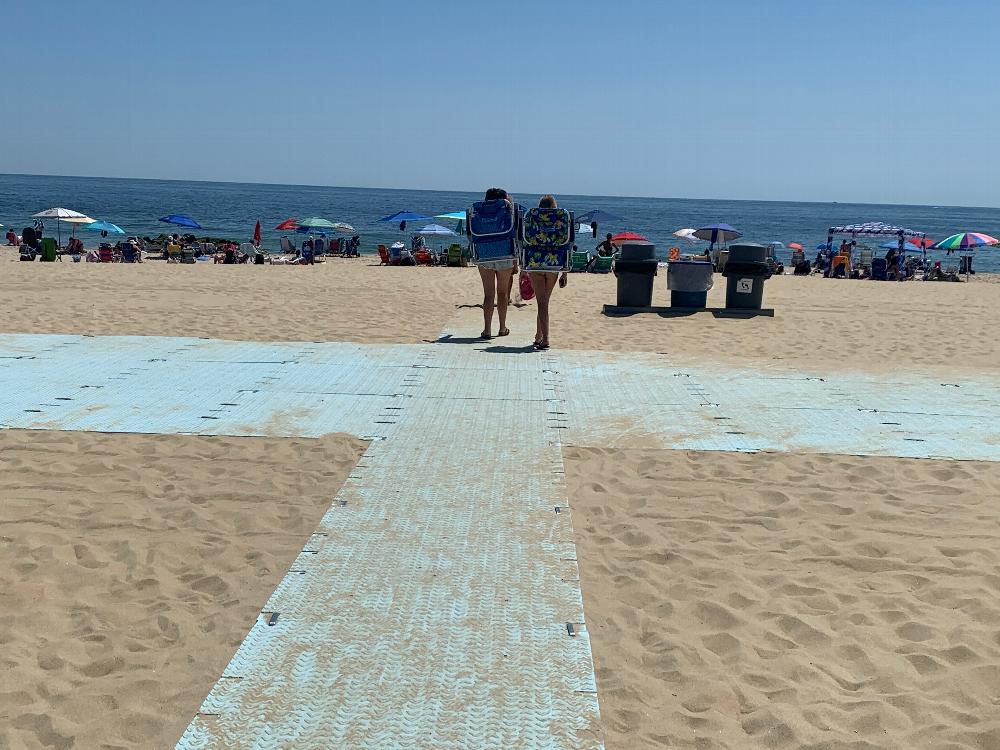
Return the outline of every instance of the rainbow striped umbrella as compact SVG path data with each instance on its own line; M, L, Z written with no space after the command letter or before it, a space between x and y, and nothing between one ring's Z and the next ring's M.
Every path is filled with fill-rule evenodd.
M961 233L950 236L938 242L932 246L932 249L957 250L965 250L983 246L994 245L1000 243L996 238L980 233L970 232L972 233Z

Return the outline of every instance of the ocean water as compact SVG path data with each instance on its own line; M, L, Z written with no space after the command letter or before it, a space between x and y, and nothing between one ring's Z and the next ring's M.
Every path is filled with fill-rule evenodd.
M264 247L277 250L281 234L272 228L288 217L318 216L352 224L362 237L362 252L373 253L378 245L408 239L411 231L428 222L411 222L404 233L394 224L377 222L380 217L406 209L430 215L463 210L482 193L182 181L14 175L0 175L0 223L18 230L31 224L31 214L52 207L64 207L116 223L130 234L154 236L163 231L188 231L158 222L157 217L172 213L189 214L205 228L194 233L248 240L258 219L262 222ZM672 236L674 230L725 221L743 232L746 241L802 243L811 259L817 244L826 241L826 228L836 225L877 220L924 232L936 240L960 231L977 231L1000 237L1000 209L994 208L617 197L558 195L559 205L581 213L598 207L623 217L624 221L600 226L600 236L606 231L634 230L651 239L664 258L669 247L680 246L685 253L706 246L686 243ZM978 251L974 266L977 270L1000 272L1000 248L988 248ZM97 243L97 233L77 230L88 247ZM521 204L534 205L539 195L514 193ZM579 247L589 249L598 243L589 234L578 238ZM451 238L432 238L431 246L446 246ZM55 234L54 220L46 220L46 234ZM873 248L890 238L866 240ZM64 237L72 231L71 225L62 225ZM778 252L779 258L788 259L788 250ZM931 253L931 258L944 259L944 253ZM454 222L432 220L454 228Z

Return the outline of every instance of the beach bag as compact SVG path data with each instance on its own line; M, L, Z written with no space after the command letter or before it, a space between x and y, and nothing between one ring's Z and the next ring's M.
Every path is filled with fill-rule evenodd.
M535 295L530 277L527 272L521 270L519 277L519 287L521 298L526 301L533 299Z
M575 225L573 213L565 209L557 208L533 208L528 210L523 220L521 246L521 266L528 271L543 271L556 272L569 270L572 247L575 239Z
M518 247L519 208L504 199L475 202L466 212L467 233L474 259L478 261L516 259Z

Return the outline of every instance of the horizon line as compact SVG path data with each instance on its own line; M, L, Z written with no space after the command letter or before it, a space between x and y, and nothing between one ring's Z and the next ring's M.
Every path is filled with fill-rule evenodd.
M166 182L220 184L289 187L324 188L358 190L387 190L411 192L470 193L482 192L482 188L475 190L450 188L446 189L411 188L376 186L331 185L315 183L292 183L222 180L218 179L190 179L101 175L70 175L47 173L6 173L0 172L0 176L23 177L46 177L76 179L129 180ZM685 201L713 201L759 203L785 203L809 205L834 205L889 206L928 208L960 208L998 210L1000 206L969 206L957 204L879 203L848 201L793 200L711 197L674 197L650 195L595 195L580 193L562 193L569 197ZM543 195L543 192L513 189L513 194Z

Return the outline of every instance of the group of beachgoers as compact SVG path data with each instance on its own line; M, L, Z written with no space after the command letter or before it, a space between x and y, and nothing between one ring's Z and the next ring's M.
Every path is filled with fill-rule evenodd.
M480 335L481 340L493 339L492 330L494 309L497 313L498 327L497 336L508 336L510 332L506 324L506 320L515 278L520 274L516 257L482 261L477 263L484 294L483 301L484 328ZM537 350L547 350L550 346L550 299L556 286L565 288L569 280L566 271L532 271L525 273L537 302L536 331L532 347ZM503 188L491 188L486 191L484 201L504 200L514 207L514 199ZM557 201L550 193L541 197L538 204L539 208L557 208Z

